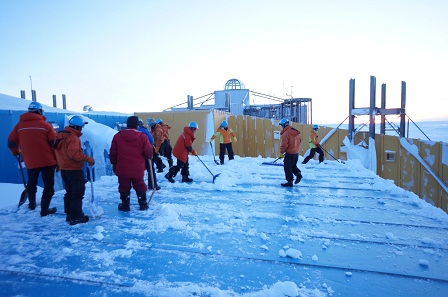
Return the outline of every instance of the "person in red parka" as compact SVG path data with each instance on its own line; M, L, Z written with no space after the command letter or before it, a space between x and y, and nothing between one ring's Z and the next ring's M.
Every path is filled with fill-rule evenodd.
M28 112L21 115L19 121L8 136L8 147L13 155L17 156L21 154L26 165L28 177L28 181L26 188L29 201L29 209L34 210L36 206L36 194L39 174L42 174L42 178L44 185L41 201L41 216L45 216L56 212L56 208L49 208L54 192L54 175L57 164L54 152L52 148L56 137L56 133L50 123L46 122L42 105L38 102L32 101L28 108Z
M193 156L197 156L196 151L192 148L192 144L195 139L194 134L198 128L197 122L190 122L188 127L184 127L183 131L177 140L173 149L173 154L177 159L177 165L171 167L165 177L169 182L174 183L174 178L180 170L182 177L182 182L191 182L194 180L189 177L189 168L188 157L190 152Z
M93 158L84 154L81 145L80 138L82 134L81 131L86 123L81 116L74 115L69 121L69 126L66 126L63 131L58 132L55 144L55 151L56 157L63 181L66 192L64 196L64 208L66 215L66 221L73 225L81 223L85 223L89 221L89 217L84 214L82 210L82 203L85 192L85 185L83 167L86 161L91 167L96 162Z
M146 169L145 164L145 160L153 158L153 149L146 135L137 130L139 124L139 120L137 116L130 116L127 120L127 128L115 134L112 140L110 151L110 161L113 167L114 172L118 178L120 198L123 202L119 204L118 209L122 211L130 211L130 191L132 186L137 194L140 210L144 210L148 209L148 205L146 199L147 186L144 181L144 173Z
M284 158L284 169L285 175L287 182L281 184L281 186L288 187L292 187L294 178L293 175L296 175L295 184L299 183L302 178L301 171L297 168L298 156L302 139L300 132L296 129L291 126L289 120L284 118L278 123L283 128L280 134L281 136L281 143L280 148L279 159Z

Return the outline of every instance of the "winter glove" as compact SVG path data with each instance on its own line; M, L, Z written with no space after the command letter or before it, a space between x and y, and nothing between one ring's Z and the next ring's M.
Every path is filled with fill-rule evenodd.
M284 158L284 154L283 153L279 153L278 158L279 159L283 159Z
M95 160L92 158L88 156L86 157L86 161L89 165L90 166L94 165L95 164Z
M197 156L197 152L193 149L191 152L191 153L193 156Z
M235 142L237 142L237 138L235 137L233 137L233 142L237 143Z
M16 152L11 152L13 156L19 156L21 154L21 150L20 149Z
M158 154L160 147L156 147L155 149L155 153Z

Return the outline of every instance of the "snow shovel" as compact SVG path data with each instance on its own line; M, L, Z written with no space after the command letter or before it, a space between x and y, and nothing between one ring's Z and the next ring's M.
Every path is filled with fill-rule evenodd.
M212 144L210 141L210 145L211 147L214 160L214 161L216 165L220 165L220 163L216 160L215 155Z
M26 188L26 183L24 175L23 169L20 158L20 154L18 155L16 155L16 157L18 161L20 169L22 179L24 186L25 189L24 190L21 194L21 195L18 206L19 207L24 204L27 200L28 198L28 194Z
M88 165L87 167L88 167L90 179L91 191L91 198L89 206L90 210L91 213L94 218L101 216L104 212L102 208L98 205L98 201L96 200L94 195L93 178L93 166Z
M278 163L277 165L276 163L280 158L280 157L271 162L263 162L262 165L271 165L278 166L282 166L282 164Z
M210 173L213 177L213 184L215 181L216 177L217 177L221 174L219 173L216 175L214 175L210 170L199 157L200 156L196 156L204 166Z
M344 164L345 164L345 162L341 160L340 162L338 159L337 159L326 150L321 146L320 146L323 151L324 151L334 159L338 162Z
M151 202L153 196L156 191L155 181L154 178L153 167L152 160L150 159L148 159L150 171L149 169L150 178L153 186L152 192L149 199L148 203Z

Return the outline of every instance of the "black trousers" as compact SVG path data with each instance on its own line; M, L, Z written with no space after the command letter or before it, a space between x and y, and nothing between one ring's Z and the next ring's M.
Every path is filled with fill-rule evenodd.
M166 139L162 144L160 147L159 152L160 155L165 157L169 160L170 159L172 159L172 147L169 139Z
M310 152L309 156L308 156L304 159L303 164L306 164L309 160L313 158L316 152L319 154L319 163L323 162L324 158L324 154L321 148L319 147L315 147L317 148L312 148Z
M30 202L31 203L36 203L35 196L36 198L37 187L39 174L42 174L42 178L44 185L44 187L42 195L42 199L47 200L52 198L54 194L54 177L56 165L51 165L53 166L39 167L40 168L27 169L28 177L28 182L26 187Z
M181 171L181 175L187 177L189 176L189 164L188 159L187 157L187 162L185 163L178 159L177 160L177 164L173 166L169 169L169 174L174 177L175 176L176 176L179 171Z
M159 154L154 152L153 157L153 163L155 163L155 164L157 168L157 169L162 170L163 170L164 166L162 159L161 159Z
M64 209L66 213L70 215L71 221L83 217L82 206L82 201L84 197L85 191L85 187L84 172L81 170L61 170L61 174L66 192L64 196Z
M284 163L283 168L284 166L285 177L288 182L292 182L294 179L294 175L296 176L300 174L301 174L301 172L297 166L298 158L298 154L285 154L284 157Z
M227 150L229 160L233 160L234 158L234 153L231 141L230 143L220 143L220 150L219 155L220 163L223 164L224 164L224 158L226 150Z

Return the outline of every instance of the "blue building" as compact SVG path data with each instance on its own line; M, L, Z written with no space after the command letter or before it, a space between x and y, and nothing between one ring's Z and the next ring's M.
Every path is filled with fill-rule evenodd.
M19 121L20 115L28 111L28 107L31 101L24 99L1 94L0 95L0 124L2 128L0 131L0 138L3 139L3 146L0 146L0 161L2 165L0 171L0 183L22 183L22 179L16 158L12 156L7 146L7 138L12 129ZM64 128L66 115L70 115L79 114L90 118L96 122L100 123L112 128L116 127L117 122L121 123L126 121L128 115L116 113L100 113L90 112L82 113L56 108L49 106L43 105L47 122L51 123L56 131ZM26 170L24 170L25 176L27 179ZM42 185L41 180L38 185Z

